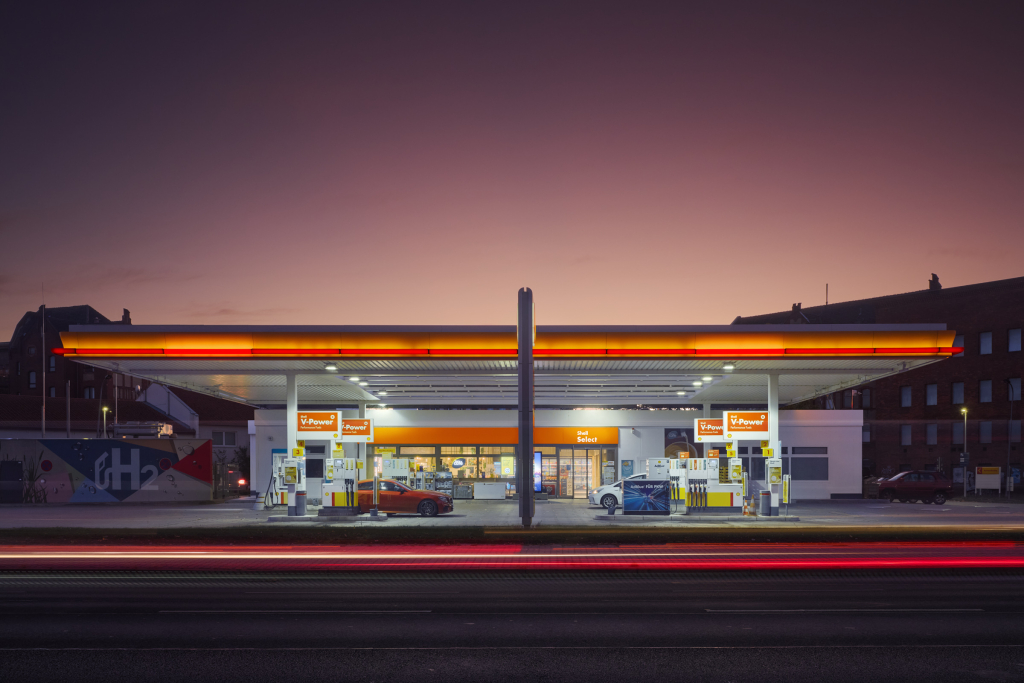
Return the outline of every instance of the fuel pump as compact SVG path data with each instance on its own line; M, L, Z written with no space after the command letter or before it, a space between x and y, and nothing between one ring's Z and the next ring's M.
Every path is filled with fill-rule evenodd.
M306 516L305 448L292 448L292 456L286 460L284 465L285 475L285 482L288 488L288 516Z

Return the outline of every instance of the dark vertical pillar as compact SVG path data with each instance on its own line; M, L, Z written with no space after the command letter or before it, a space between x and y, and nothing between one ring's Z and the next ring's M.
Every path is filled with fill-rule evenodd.
M534 508L534 453L533 435L534 419L534 369L533 354L534 332L534 304L532 290L528 288L521 288L518 294L518 415L519 457L518 470L519 474L517 488L519 492L520 514L524 528L531 527Z

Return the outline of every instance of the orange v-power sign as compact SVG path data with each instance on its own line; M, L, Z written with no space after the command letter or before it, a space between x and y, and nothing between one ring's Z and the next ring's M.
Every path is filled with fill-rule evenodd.
M337 411L327 412L303 412L301 411L297 413L297 431L301 434L306 433L329 434L333 435L339 432L339 414Z
M341 437L337 440L348 442L357 442L368 443L373 442L373 423L372 419L341 419Z
M769 438L769 416L768 411L729 411L723 413L723 417L725 436L726 440L760 440Z
M724 430L723 419L696 418L694 421L695 425L694 429L695 439L698 442L712 442L724 440Z

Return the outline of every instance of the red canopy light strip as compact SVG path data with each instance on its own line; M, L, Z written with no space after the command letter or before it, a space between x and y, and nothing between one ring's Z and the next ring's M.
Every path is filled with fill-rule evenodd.
M57 355L87 355L110 356L141 355L171 355L180 357L199 356L300 356L313 355L334 356L345 355L360 356L457 355L508 356L517 355L516 349L496 348L452 348L436 349L414 348L166 348L55 348L51 351ZM826 356L849 355L948 355L965 352L961 346L944 347L876 348L621 348L541 348L533 350L535 355L591 356L598 355L694 356L703 357L776 357L786 355L807 355Z

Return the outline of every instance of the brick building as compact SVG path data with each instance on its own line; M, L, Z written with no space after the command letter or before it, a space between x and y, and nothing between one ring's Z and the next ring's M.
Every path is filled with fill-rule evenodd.
M760 324L943 323L957 332L956 345L965 348L960 355L911 371L858 386L790 408L864 409L863 455L865 474L884 475L907 469L938 469L950 473L964 447L964 421L962 409L967 409L966 439L972 465L1007 466L1007 457L1015 468L1021 464L1021 381L1024 357L1021 347L1021 331L1024 326L1024 277L943 289L934 274L927 290L808 308L795 304L791 311L737 318L733 324Z
M100 397L113 399L116 390L118 400L134 400L149 382L117 373L111 373L52 354L49 349L61 346L59 333L68 330L70 325L91 324L131 325L129 310L124 310L121 320L112 322L89 305L65 307L46 308L45 344L43 344L41 324L42 309L25 313L16 326L10 341L0 352L0 393L27 396L42 396L45 390L48 397L63 398L69 381L72 398L99 399ZM43 386L44 363L46 387Z

